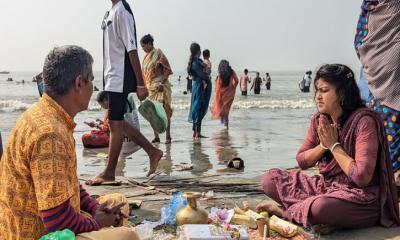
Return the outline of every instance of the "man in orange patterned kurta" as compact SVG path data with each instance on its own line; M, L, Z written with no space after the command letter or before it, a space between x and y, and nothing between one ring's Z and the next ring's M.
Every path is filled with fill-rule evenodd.
M92 92L93 86L92 57L87 51L77 46L66 46L53 49L46 58L44 69L45 93L39 101L21 115L11 133L0 164L0 239L14 240L25 240L38 239L47 233L68 228L77 234L99 230L104 227L113 226L120 226L122 222L121 204L111 209L99 204L96 200L92 199L80 185L77 176L77 163L73 131L76 125L73 120L77 113L87 108ZM80 214L81 209L94 217L86 217Z

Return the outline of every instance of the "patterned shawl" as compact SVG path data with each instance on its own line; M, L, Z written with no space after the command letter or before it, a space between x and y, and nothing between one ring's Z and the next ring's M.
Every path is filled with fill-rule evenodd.
M168 75L172 75L172 71L168 60L161 50L159 49L153 48L153 50L145 55L142 65L142 70L144 77L144 81L147 87L153 79L157 78L160 74L157 73L157 71L156 67L160 64L163 68L163 73L168 73Z

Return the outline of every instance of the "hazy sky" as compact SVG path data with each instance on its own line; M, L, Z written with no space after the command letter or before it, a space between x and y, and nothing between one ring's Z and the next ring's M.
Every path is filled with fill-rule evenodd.
M132 7L136 20L138 38L149 32L155 37L155 46L161 48L170 60L173 69L178 70L185 69L189 54L189 44L195 40L204 48L210 48L214 68L220 59L227 59L238 71L245 67L253 70L292 70L315 69L319 64L338 62L357 68L359 63L353 48L353 39L361 1L342 0L179 0L128 0ZM40 70L46 55L52 47L68 44L77 44L89 50L95 59L94 67L96 71L102 69L102 39L101 22L105 12L111 8L111 0L0 0L0 70L18 71L23 70ZM140 58L143 59L143 53L140 49Z

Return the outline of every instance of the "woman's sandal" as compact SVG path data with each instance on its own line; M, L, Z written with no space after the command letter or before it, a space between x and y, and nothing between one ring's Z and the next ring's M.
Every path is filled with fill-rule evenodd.
M166 138L165 144L171 144L172 140L172 138Z
M160 143L160 138L158 137L156 137L150 142L155 143Z

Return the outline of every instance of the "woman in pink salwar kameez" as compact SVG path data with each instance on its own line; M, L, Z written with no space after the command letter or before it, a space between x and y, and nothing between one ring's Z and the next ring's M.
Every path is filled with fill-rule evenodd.
M347 66L336 64L322 66L316 74L314 85L316 90L315 98L318 111L313 117L305 140L298 152L296 159L301 169L305 170L317 165L320 175L312 176L307 176L299 171L288 171L277 169L268 170L262 178L262 185L266 194L281 205L265 204L257 206L257 211L266 210L276 215L306 226L319 225L325 225L348 228L359 228L373 226L379 224L385 227L394 227L399 226L399 211L397 195L392 169L387 158L387 143L385 137L384 128L378 116L363 106L353 73Z

